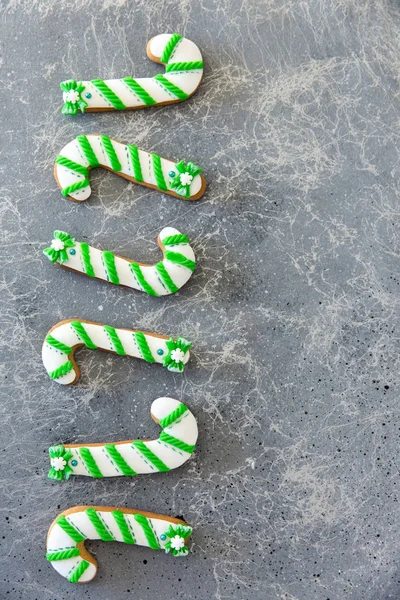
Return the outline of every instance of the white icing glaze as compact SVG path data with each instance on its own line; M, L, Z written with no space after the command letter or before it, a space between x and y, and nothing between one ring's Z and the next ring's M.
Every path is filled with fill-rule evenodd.
M72 471L71 475L82 475L91 476L86 463L80 452L80 448L88 448L92 457L101 473L105 477L120 476L124 474L107 451L106 444L82 444L78 446L64 445L72 454L72 458L67 462ZM193 451L183 450L163 440L157 439L143 442L146 448L150 451L170 469L178 468L189 459ZM191 411L188 409L172 423L163 429L166 434L191 446L196 444L198 433L197 422ZM156 473L160 470L133 445L131 440L126 442L114 442L116 448L131 469L137 474ZM181 406L181 402L171 398L162 397L157 399L152 403L151 414L154 420L160 421ZM51 464L57 459L51 459Z
M72 185L85 179L85 175L76 172L56 162L55 167L55 174L57 182L62 191ZM134 172L127 145L111 139L111 143L116 153L121 164L121 170L115 173L125 175L134 179ZM152 154L142 150L138 149L139 158L141 166L143 178L143 182L135 181L136 183L157 186L152 159ZM61 150L60 155L73 161L85 167L89 167L89 163L82 150L77 139L74 139ZM111 168L110 161L102 145L100 135L86 135L101 167ZM175 195L175 191L170 184L169 171L176 171L176 163L161 157L161 165L167 189L166 193ZM90 197L92 188L88 185L84 187L68 194L68 197L76 201L83 201ZM200 175L196 175L191 182L189 199L197 195L203 187L203 179ZM185 195L180 198L186 199Z
M184 522L159 515L115 507L94 507L82 506L73 508L60 514L50 527L47 538L47 555L76 548L77 544L73 539L57 522L60 518L65 517L66 521L70 525L86 539L97 540L102 539L87 515L87 509L95 509L98 517L116 542L124 542L122 533L113 515L113 511L123 511L124 519L135 541L135 545L150 547L149 542L140 523L135 520L135 514L146 516L147 522L150 525L160 550L164 550L167 540L163 539L170 526L177 527L182 526L187 527ZM52 565L59 574L68 579L70 578L75 568L79 566L84 559L90 563L79 579L79 583L90 582L97 573L97 565L95 559L86 552L84 558L79 555L71 558L51 561ZM172 547L178 545L182 548L182 542L174 539L178 536L172 536L175 541Z
M117 256L115 256L115 265L118 275L120 284L140 291L144 291L136 276L130 267L131 260ZM139 265L145 279L158 296L168 295L172 293L163 280L155 265ZM164 257L162 262L168 274L178 289L185 285L192 275L191 269L182 265L175 263ZM96 278L107 281L111 281L103 257L103 251L89 245L90 261ZM77 242L75 246L67 251L68 255L68 260L62 263L65 267L81 273L86 273L85 265L83 260L80 242ZM195 262L195 255L190 245L185 243L163 246L165 249L181 254L191 261ZM160 232L159 237L161 242L168 237L181 234L177 229L170 227L166 227ZM53 241L64 243L57 239Z
M49 334L59 342L73 349L78 346L85 346L71 324L75 319L71 319L64 321L53 327ZM79 320L95 346L100 349L115 352L115 350L112 340L102 324L88 322L83 320ZM71 356L49 344L45 338L42 349L42 358L44 366L49 374L56 370L68 361ZM168 348L166 344L169 338L165 337L159 337L155 334L145 332L144 335L155 362L161 364L168 353ZM139 358L144 358L134 336L135 330L117 328L116 332L127 356ZM72 383L78 378L79 375L74 368L66 374L60 377L52 379L63 385L68 385ZM187 350L183 362L185 365L188 361L191 354ZM162 355L157 352L162 350Z

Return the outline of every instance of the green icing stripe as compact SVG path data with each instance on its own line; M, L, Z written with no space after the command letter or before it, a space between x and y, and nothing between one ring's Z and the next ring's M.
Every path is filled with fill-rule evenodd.
M171 245L185 244L189 244L189 240L185 234L177 234L170 236L168 236L161 240L164 246Z
M72 526L63 514L56 520L56 524L60 526L64 531L75 543L79 543L85 540L87 538L77 531L73 525Z
M150 348L145 336L142 332L136 332L135 331L134 336L141 352L144 360L151 363L156 362L153 356Z
M72 548L67 550L54 552L48 552L46 555L46 559L51 562L55 561L64 560L74 557L79 556L80 552L78 548Z
M165 258L172 262L176 264L179 264L189 269L193 272L196 266L196 262L193 261L185 257L183 254L175 252L169 251L167 250L165 253Z
M185 100L190 96L187 94L182 90L171 82L161 74L157 74L154 78L155 79L161 84L170 92L174 95L180 100Z
M104 447L107 452L118 468L124 476L135 476L136 472L131 468L124 458L117 449L114 444L106 444Z
M89 568L90 564L88 561L84 560L83 559L68 578L68 581L72 583L77 583L85 571Z
M55 339L54 337L49 334L45 339L45 343L46 342L51 346L60 351L68 355L72 353L72 348Z
M152 161L154 174L156 182L158 188L164 191L168 190L167 189L167 186L164 177L162 169L161 160L160 156L155 154L152 154Z
M100 517L94 508L88 508L85 512L95 529L97 533L102 541L114 541L115 539L111 533L106 527L102 521Z
M89 276L90 277L95 277L95 273L92 265L90 259L90 249L89 245L85 242L80 242L80 246L81 254L85 271L85 274Z
M115 257L113 253L109 251L104 251L102 254L108 275L110 281L114 284L119 285L120 282L115 264Z
M133 145L127 145L132 165L135 180L139 182L143 182L143 176L141 167L139 154L137 146Z
M174 33L166 45L160 58L160 62L164 64L168 62L174 50L179 42L182 38L182 36L178 34Z
M136 541L125 519L125 515L120 511L115 510L111 512L121 532L123 539L124 543L129 544L135 544Z
M145 444L142 440L136 440L132 442L132 446L136 448L145 458L155 466L158 471L163 472L167 472L171 470L166 466L161 459L154 454Z
M83 324L79 321L72 321L74 322L70 322L71 327L74 329L77 335L85 345L87 348L92 349L97 349L97 347L93 342L88 334L84 328Z
M85 135L80 135L76 138L88 162L90 167L94 168L99 166L100 164L94 152L88 139Z
M127 85L139 98L145 105L149 106L157 103L157 101L153 98L150 95L136 80L129 76L122 79Z
M172 293L176 293L179 289L175 284L167 271L164 266L163 262L160 262L155 265L155 267L161 278L168 290Z
M86 167L67 158L60 155L56 157L56 163L73 171L83 175L87 177L89 172L87 167Z
M103 476L98 466L89 449L85 447L79 448L79 453L87 468L91 476L95 478L102 478Z
M103 325L104 330L107 332L110 337L116 353L120 355L126 355L124 348L115 328L112 327L107 325Z
M169 426L182 416L189 409L184 404L180 403L178 407L168 415L164 418L159 421L159 424L162 429L164 429Z
M60 366L56 369L50 372L48 372L49 377L52 379L58 379L67 374L74 369L73 363L71 361L67 361Z
M163 431L160 436L159 440L173 446L178 449L188 453L190 454L194 451L195 447L195 445L190 445L175 437L170 435Z
M102 135L99 136L111 165L111 168L115 171L119 172L122 170L122 166L118 158L112 142L109 137Z
M134 519L142 528L149 546L149 547L155 550L160 549L160 546L152 528L150 522L148 518L141 514L134 514Z
M99 79L94 79L96 80L91 80L91 84L95 86L102 96L117 110L122 110L127 109L125 105L117 95L107 86L103 80Z
M158 294L147 281L144 276L142 271L140 265L134 262L133 262L129 264L132 271L135 275L139 283L145 292L152 296L158 296Z
M203 69L203 62L201 61L193 61L191 62L182 62L170 63L166 65L166 72L186 71L191 70L199 69Z
M65 197L79 190L89 186L90 184L89 180L86 178L84 179L64 188L61 190L61 194Z

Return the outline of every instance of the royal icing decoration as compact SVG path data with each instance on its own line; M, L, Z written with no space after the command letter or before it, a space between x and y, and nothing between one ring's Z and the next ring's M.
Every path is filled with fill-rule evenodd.
M167 472L180 466L189 459L194 450L198 435L197 423L191 411L183 404L177 400L163 397L153 401L151 408L151 416L163 429L158 439L149 441L138 440L101 444L73 444L54 446L49 449L51 467L47 477L58 481L67 480L72 475L84 475L96 478L123 476L131 476L161 472Z
M85 112L136 109L151 106L164 105L183 101L192 96L199 86L203 76L203 65L202 56L199 49L194 43L178 34L160 34L150 40L147 46L147 55L152 61L165 65L165 75L159 74L154 77L133 79L129 76L122 79L79 81L71 79L60 83L64 104L62 112L69 115L75 115L80 111Z
M195 256L187 237L174 228L167 227L162 230L158 237L158 243L164 255L163 260L154 265L144 265L116 255L109 251L103 251L88 245L86 242L77 242L66 232L56 231L50 246L42 251L51 261L71 270L118 285L126 286L146 293L153 296L162 296L177 292L189 279L196 266Z
M127 145L103 135L80 135L65 146L57 157L54 168L55 178L63 196L78 202L86 200L91 194L91 188L89 178L89 172L91 168L102 167L111 171L132 182L155 189L175 197L188 200L196 200L202 196L206 187L205 181L201 174L202 169L193 163L181 161L177 163L163 158L158 155L141 150L131 143Z
M148 362L161 364L171 371L176 372L182 372L190 357L189 350L192 344L184 338L173 339L165 336L127 329L117 329L110 326L83 320L75 320L71 319L60 322L50 330L43 343L42 354L43 363L50 378L64 385L69 385L74 383L78 380L80 373L79 369L74 359L74 352L78 347L85 346L90 349L101 349L121 355L140 358ZM173 352L177 350L181 352Z
M46 557L58 573L73 583L87 583L95 577L97 570L97 562L84 546L85 540L101 540L107 542L114 541L148 547L154 550L162 550L176 557L186 556L189 550L186 544L192 532L192 528L180 519L144 512L129 508L77 506L62 512L55 520L50 527L47 538L47 550Z

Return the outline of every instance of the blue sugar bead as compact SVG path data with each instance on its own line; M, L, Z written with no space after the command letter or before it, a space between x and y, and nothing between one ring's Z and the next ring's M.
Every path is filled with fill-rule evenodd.
M164 352L162 349L158 349L157 352L157 354L161 356L162 354L163 356Z

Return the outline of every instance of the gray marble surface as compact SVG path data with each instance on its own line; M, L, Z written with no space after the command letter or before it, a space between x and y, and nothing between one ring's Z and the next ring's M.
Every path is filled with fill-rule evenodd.
M116 0L7 0L2 2L0 100L2 117L1 152L1 374L0 597L15 600L207 599L226 600L386 600L400 598L399 571L399 333L399 3L395 0L204 0L159 2ZM45 560L45 537L50 523L61 510L82 503L126 506L183 517L194 526L192 554L182 560L143 548L93 542L88 545L99 561L99 574L89 586L75 586L62 579ZM172 473L131 479L91 480L77 477L60 485L46 479L50 444L157 437L159 429L148 417L151 401L162 394L182 399L196 414L201 432L194 459ZM199 44L205 59L205 79L195 97L179 105L125 113L62 116L59 82L69 77L150 76L161 70L146 58L145 47L149 37L165 31L182 33ZM189 203L131 184L99 169L92 174L93 196L81 206L62 199L51 172L55 156L65 144L81 133L103 133L169 157L190 159L201 165L210 187L201 202ZM58 227L81 239L143 262L159 260L155 236L166 225L178 226L194 243L199 265L188 285L175 297L153 298L57 269L40 254ZM192 361L182 377L145 362L84 350L78 355L83 374L77 385L68 389L49 381L41 362L41 344L48 329L59 320L73 317L187 337L194 342Z

